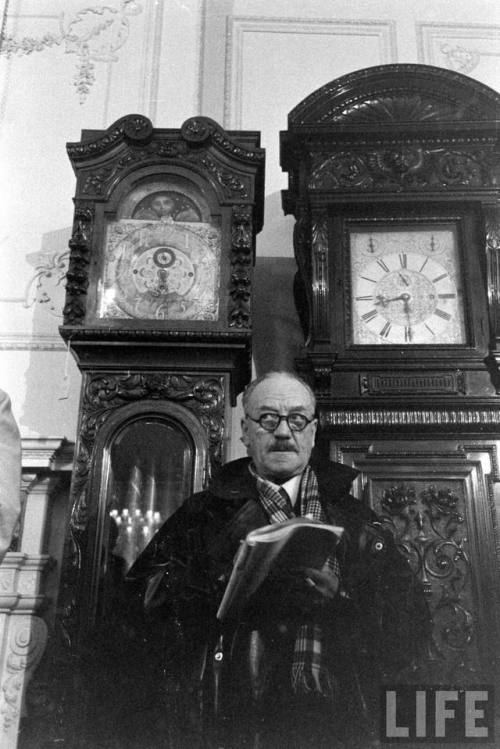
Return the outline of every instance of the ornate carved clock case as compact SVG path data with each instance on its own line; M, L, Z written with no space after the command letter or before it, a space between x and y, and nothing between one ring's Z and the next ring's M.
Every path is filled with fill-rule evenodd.
M251 299L255 238L263 223L264 150L260 149L258 132L226 132L209 118L193 117L177 129L157 129L142 115L127 115L104 131L83 131L81 142L68 144L68 152L77 177L74 225L62 332L83 374L78 438L72 486L71 539L74 563L66 565L66 627L73 637L85 637L116 608L116 596L109 598L110 574L119 581L158 527L193 490L200 490L211 470L224 460L225 426L229 407L251 376Z
M296 217L294 245L298 268L294 295L307 342L297 366L309 378L319 398L320 440L332 457L359 468L356 494L380 513L424 583L435 621L434 648L409 678L426 684L491 682L498 677L498 561L495 528L500 495L498 451L500 436L500 331L499 94L478 82L448 70L418 65L389 65L358 71L325 85L296 106L289 115L288 130L280 135L282 167L289 175L289 186L283 195L284 210Z

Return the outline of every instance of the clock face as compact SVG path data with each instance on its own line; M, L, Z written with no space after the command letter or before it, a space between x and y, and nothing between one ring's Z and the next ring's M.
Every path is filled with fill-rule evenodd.
M352 336L354 344L371 345L391 344L396 345L462 344L466 342L461 275L458 259L456 233L454 225L440 225L438 227L420 228L368 229L356 230L350 233L352 294Z
M219 303L221 237L219 229L210 224L201 222L176 222L169 216L161 220L120 219L108 223L104 264L98 294L98 317L103 318L122 318L164 320L185 320L214 321L218 319Z

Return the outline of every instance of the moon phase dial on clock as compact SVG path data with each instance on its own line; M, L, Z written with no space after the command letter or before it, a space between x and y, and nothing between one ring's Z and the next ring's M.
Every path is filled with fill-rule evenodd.
M397 252L378 257L360 268L353 280L353 301L354 343L384 343L410 345L414 344L463 343L465 334L460 295L455 279L446 267L427 255L407 252Z

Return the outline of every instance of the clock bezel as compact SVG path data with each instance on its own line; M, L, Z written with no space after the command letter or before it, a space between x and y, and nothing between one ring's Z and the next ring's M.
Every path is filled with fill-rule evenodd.
M354 345L401 345L407 347L418 345L462 345L468 342L463 298L463 264L460 257L457 222L447 223L439 221L426 225L421 222L397 222L388 226L369 220L348 224L350 265L351 323L351 340ZM426 303L418 297L418 286L424 294ZM446 328L447 322L451 323L450 330Z
M416 359L420 361L440 359L445 360L465 360L484 358L487 353L488 336L486 293L482 281L481 264L481 224L480 207L471 203L459 206L446 204L426 204L422 206L409 205L337 206L329 211L329 233L334 245L341 243L340 262L336 267L330 268L330 287L333 293L330 306L331 316L332 345L338 353L336 361L340 364L343 359L364 361L383 360L411 361ZM426 231L431 227L454 226L456 235L458 270L461 276L463 317L466 339L461 343L368 343L354 343L352 306L353 294L351 267L351 234L358 228L376 227L385 231L399 231L403 228ZM334 292L339 288L343 290L342 295Z
M188 174L183 167L170 166L168 170L159 165L152 168L138 170L124 178L112 193L107 203L96 204L95 214L92 258L89 271L89 285L85 324L97 329L122 330L151 330L155 329L183 331L194 330L204 331L208 328L218 331L227 329L227 317L229 273L227 265L227 238L230 234L231 209L218 203L214 192L195 175ZM100 298L98 287L104 277L108 226L120 220L128 220L125 214L132 213L137 204L149 193L154 194L159 191L179 193L197 204L202 224L211 224L220 234L220 247L218 289L218 314L215 320L166 318L158 320L153 317L124 317L102 316L99 312ZM183 227L182 222L176 226Z

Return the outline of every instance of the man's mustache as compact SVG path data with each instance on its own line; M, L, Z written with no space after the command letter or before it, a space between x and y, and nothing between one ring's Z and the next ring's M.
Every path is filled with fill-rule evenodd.
M269 449L270 452L297 452L297 448L293 443L285 442L286 443L278 442L273 443Z

